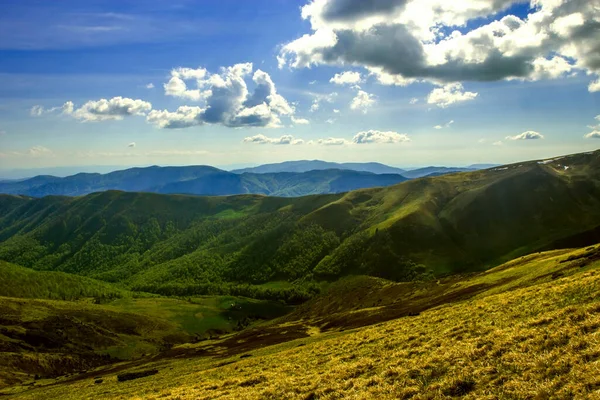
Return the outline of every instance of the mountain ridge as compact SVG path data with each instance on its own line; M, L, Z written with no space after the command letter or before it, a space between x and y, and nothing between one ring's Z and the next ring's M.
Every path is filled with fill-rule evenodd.
M301 173L250 174L252 173L236 174L208 166L168 167L153 167L135 168L103 174L93 173L81 173L63 178L51 176L40 176L14 182L0 182L0 193L11 194L21 194L36 197L56 195L78 196L105 190L121 190L133 192L176 193L185 194L210 195L260 194L286 197L340 192L369 187L386 186L407 180L403 176L395 174L379 174L349 170L339 170L309 171Z
M263 288L238 288L240 284L261 285L271 281L300 282L335 279L350 274L370 275L398 281L406 281L488 268L520 255L557 246L562 242L583 247L596 236L586 234L600 228L600 151L541 161L524 162L492 169L411 180L387 187L357 190L345 193L290 198L249 195L213 197L108 191L75 198L50 196L39 199L15 196L0 196L0 259L34 269L64 271L106 281L124 283L127 288L162 294L223 293L233 290L258 291L250 295L269 296ZM284 295L289 299L306 294L288 292Z

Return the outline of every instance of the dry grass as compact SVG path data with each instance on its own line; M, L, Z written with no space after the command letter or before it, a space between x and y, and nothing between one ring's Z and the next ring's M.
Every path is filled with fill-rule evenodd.
M105 374L103 383L95 385L93 379L85 379L32 390L14 397L29 399L59 398L64 399L96 398L145 399L429 399L460 397L468 399L592 399L600 397L600 261L595 262L562 276L525 287L508 287L509 291L480 296L468 301L441 306L412 317L406 317L350 331L322 333L313 328L313 336L252 351L249 357L212 357L164 360L143 367L160 369L159 375L118 384L115 373ZM546 258L534 257L512 266L513 275L520 270L542 275L542 268L553 269L565 255L549 254L558 259L552 265L538 264ZM218 349L219 343L209 344Z

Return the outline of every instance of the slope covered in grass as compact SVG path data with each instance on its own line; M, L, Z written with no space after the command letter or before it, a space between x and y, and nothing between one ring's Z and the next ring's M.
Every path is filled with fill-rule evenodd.
M226 296L191 298L186 300L152 297L124 297L98 305L90 298L77 301L61 301L0 297L0 388L13 385L30 379L35 375L47 379L83 371L101 365L153 356L178 344L194 342L240 330L257 321L272 319L287 313L290 309L278 303Z
M398 281L424 280L445 274L486 269L518 256L540 250L585 245L600 240L600 152L562 157L556 160L527 162L480 171L413 180L390 187L354 191L350 193L289 198L255 196L203 197L143 193L103 192L79 198L49 197L38 199L10 197L0 203L0 259L38 270L62 271L122 284L131 289L167 295L230 294L300 303L317 292L317 282L334 280L347 275L367 275ZM295 286L281 290L259 286L272 281L296 282Z
M160 399L269 399L364 398L399 399L464 398L468 399L575 398L597 398L600 394L600 300L600 245L577 250L542 253L518 259L489 271L438 283L450 294L466 288L473 288L470 298L447 297L445 301L409 315L369 322L367 326L347 330L329 329L320 321L306 315L300 320L284 321L261 327L262 335L243 333L204 344L181 346L170 356L142 364L124 365L96 370L47 387L20 392L18 398L33 399L45 396L68 399L91 398L101 395L105 398ZM373 298L398 285L385 281L363 282L348 287L348 295L359 292ZM430 287L415 287L396 297L398 302L435 297L438 290ZM128 371L141 371L156 368L159 374L129 382L118 382L115 375ZM339 311L349 319L360 310L371 312L395 306L391 303L380 307ZM265 345L265 338L289 337L285 343ZM102 384L93 385L93 376L101 376ZM340 287L333 290L339 295L345 295ZM25 388L12 388L13 393ZM319 315L324 319L335 315Z
M131 293L104 282L61 272L45 271L36 271L5 262L0 260L0 296L6 297L27 298L58 300L77 300L83 298L94 298L100 301L124 297L130 297Z

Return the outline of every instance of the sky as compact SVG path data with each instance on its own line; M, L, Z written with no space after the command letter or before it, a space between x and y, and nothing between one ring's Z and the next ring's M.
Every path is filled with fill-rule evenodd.
M0 0L0 170L67 167L91 170L117 166L178 165L213 165L227 168L300 159L318 159L341 162L375 161L402 167L437 165L458 166L479 163L507 163L600 149L600 0L460 0L311 0L219 0L92 0L86 1Z

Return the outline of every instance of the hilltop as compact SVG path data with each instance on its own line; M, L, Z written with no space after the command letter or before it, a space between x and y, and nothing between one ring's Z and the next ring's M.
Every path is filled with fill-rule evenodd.
M535 251L591 244L600 241L600 151L547 160L526 162L480 171L411 180L387 188L365 189L347 193L291 198L279 198L259 196L203 197L108 191L77 198L59 197L32 198L0 195L0 259L38 270L62 271L120 284L128 289L168 295L233 294L265 299L280 299L292 304L303 302L318 292L320 283L353 274L362 274L398 281L410 281L490 268L515 257ZM272 282L280 282L274 286L264 286Z

